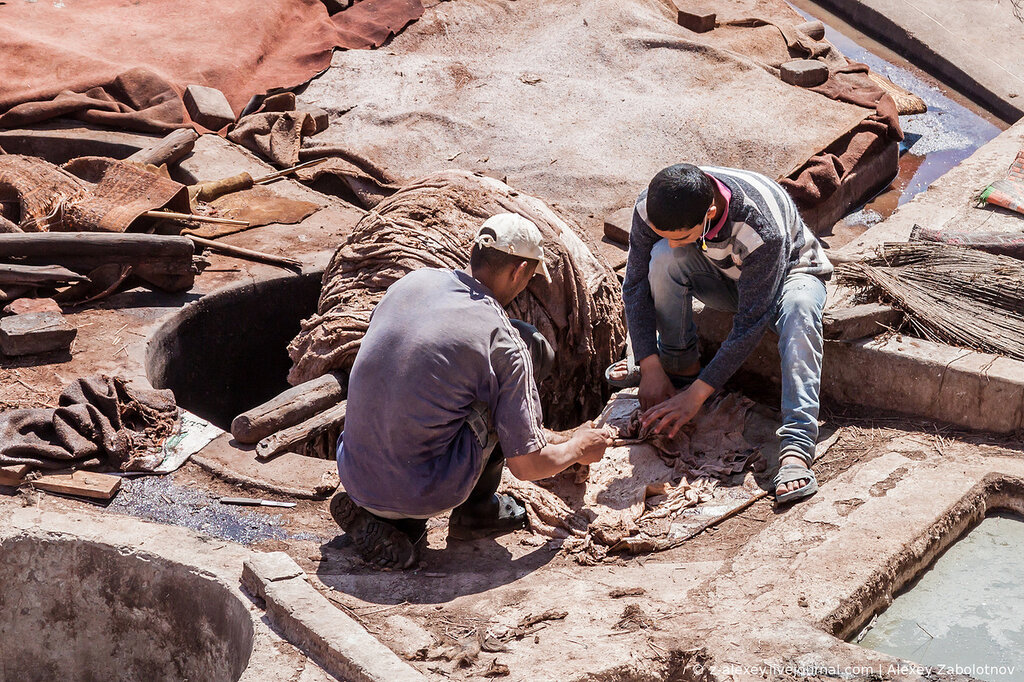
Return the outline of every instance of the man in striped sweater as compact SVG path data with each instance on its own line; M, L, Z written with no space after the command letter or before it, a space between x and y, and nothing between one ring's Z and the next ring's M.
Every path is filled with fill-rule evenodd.
M782 412L780 468L775 481L777 502L782 503L812 495L818 488L811 466L816 445L822 351L821 319L826 297L825 283L833 270L818 241L805 225L791 197L775 181L755 172L728 168L679 164L661 170L635 203L623 295L634 362L624 361L610 367L607 376L613 386L638 386L644 423L672 436L694 416L710 395L730 378L751 353L768 328L778 333L782 368ZM693 295L712 308L735 313L731 331L711 361L701 368L692 308Z

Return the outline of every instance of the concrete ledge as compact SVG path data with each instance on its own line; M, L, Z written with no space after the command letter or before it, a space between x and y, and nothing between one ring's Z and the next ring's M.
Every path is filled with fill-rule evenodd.
M274 552L251 558L244 563L242 581L243 588L265 601L268 618L287 639L310 655L325 670L341 679L351 682L423 682L426 678L326 599L309 584L303 570L284 552Z
M302 499L322 499L334 492L339 485L336 463L332 460L323 460L292 453L285 453L265 462L258 462L255 457L255 446L241 446L227 432L217 438L190 459L199 466L225 481Z
M823 399L881 409L894 413L937 420L970 430L1012 434L1024 427L1024 362L899 335L883 339L867 339L850 343L826 341L821 391ZM780 363L776 335L768 332L742 368L777 385L780 381ZM705 349L716 349L731 329L732 315L705 308L696 312L698 330Z

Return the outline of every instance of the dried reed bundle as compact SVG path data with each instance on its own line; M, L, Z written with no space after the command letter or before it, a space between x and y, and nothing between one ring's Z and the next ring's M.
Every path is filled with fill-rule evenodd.
M904 311L913 330L924 338L1024 360L1024 261L951 245L926 243L888 243L881 248L878 256L863 262L843 264L836 269L840 283L861 289L864 294L882 298Z

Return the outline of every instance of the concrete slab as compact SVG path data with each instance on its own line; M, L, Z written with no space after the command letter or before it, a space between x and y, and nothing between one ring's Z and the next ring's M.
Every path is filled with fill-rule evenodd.
M882 410L886 413L925 418L947 423L970 430L1012 433L1024 427L1024 363L1007 358L975 352L901 335L848 342L825 341L821 391L823 404L851 404ZM781 370L776 335L768 332L743 366L742 371L771 382L777 387L781 385ZM732 315L695 306L699 334L706 352L712 353L731 330Z
M1024 23L1013 2L992 2L988 0L934 0L924 5L906 0L818 0L821 4L858 28L977 101L1010 123L1024 116Z
M552 553L558 543L538 546L526 532L475 543L445 542L442 522L431 521L427 565L411 572L376 572L354 564L339 564L336 555L352 551L325 549L312 583L431 679L476 680L494 661L510 668L509 680L595 681L628 679L779 680L828 678L857 679L946 679L938 672L846 642L942 551L994 509L1024 511L1024 458L1016 445L894 430L880 439L857 427L840 428L838 441L818 465L824 478L819 494L799 505L772 512L767 502L720 526L715 534L696 539L671 552L583 567ZM532 636L494 641L523 617L553 609L568 613ZM444 646L457 647L482 638L486 648L469 653L464 665L445 661Z

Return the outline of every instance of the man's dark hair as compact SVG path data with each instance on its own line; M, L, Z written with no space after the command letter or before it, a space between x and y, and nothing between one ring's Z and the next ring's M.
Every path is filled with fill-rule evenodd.
M522 263L532 263L536 261L507 253L490 247L484 247L479 244L474 243L470 256L470 267L474 270L484 270L492 272L498 272L507 267L517 267Z
M678 164L668 167L657 173L649 184L646 204L649 221L660 231L673 232L690 229L702 222L708 209L714 200L714 192L712 180L696 166L689 164Z

